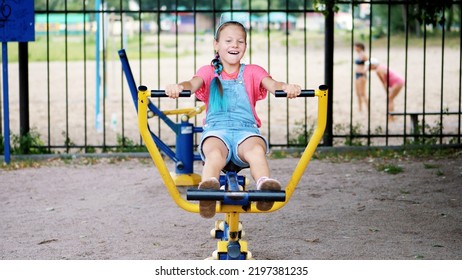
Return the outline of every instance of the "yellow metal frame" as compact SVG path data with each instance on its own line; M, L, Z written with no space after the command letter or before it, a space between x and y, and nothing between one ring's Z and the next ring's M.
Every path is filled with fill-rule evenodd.
M225 241L218 241L217 246L217 258L219 253L227 253L229 241L239 241L241 253L244 253L247 259L251 259L251 254L248 250L247 242L240 239L238 233L243 227L239 228L239 217L240 213L263 213L272 212L280 209L288 203L307 167L315 151L323 136L327 121L327 111L328 89L317 89L314 93L318 100L318 115L317 126L294 171L285 189L287 199L283 202L275 202L274 206L268 211L262 212L257 209L254 202L248 210L244 210L242 206L238 205L222 205L217 202L216 213L225 213L228 232L229 240ZM138 91L138 120L140 133L151 156L161 176L168 191L176 204L181 208L187 211L195 213L199 213L199 205L185 200L178 191L174 178L168 169L158 149L149 132L147 120L148 106L150 91ZM168 111L163 112L167 114L185 114L189 117L201 112L204 108L202 105L201 109L184 109Z
M163 114L168 115L181 115L179 114L185 115L189 118L188 119L193 117L199 114L205 110L205 105L204 105L193 108L188 108L180 109L166 110L162 111Z
M294 171L285 189L287 199L283 202L275 202L274 206L268 211L259 211L253 202L249 210L244 210L240 205L225 205L217 204L216 209L216 213L227 213L228 219L233 220L229 227L234 229L239 221L234 215L238 213L263 213L272 212L280 209L288 203L307 167L315 151L323 136L327 121L327 110L328 90L318 89L314 93L318 100L318 113L317 126ZM168 191L176 204L181 208L187 211L195 213L199 213L199 208L198 204L190 202L183 198L178 190L172 177L158 149L149 132L147 120L148 105L150 94L150 90L138 91L138 120L139 130L142 137L154 163L159 172ZM192 109L188 112L193 114ZM233 214L231 218L229 214Z

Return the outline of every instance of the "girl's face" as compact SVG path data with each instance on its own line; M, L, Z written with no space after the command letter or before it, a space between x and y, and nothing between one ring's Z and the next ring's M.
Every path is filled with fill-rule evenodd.
M231 24L221 28L217 40L214 40L214 45L215 51L217 51L221 59L223 66L240 64L240 61L244 55L246 50L246 34L244 30L238 25Z

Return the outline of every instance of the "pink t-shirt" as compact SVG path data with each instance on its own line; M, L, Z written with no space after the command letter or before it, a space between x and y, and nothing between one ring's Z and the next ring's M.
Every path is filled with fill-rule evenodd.
M253 64L249 64L245 66L243 73L244 82L245 86L256 122L259 128L261 125L261 121L258 117L256 113L255 107L257 101L266 98L267 94L267 90L263 87L261 83L264 78L270 76L266 70L261 67ZM211 82L214 77L214 70L213 66L207 65L200 68L197 72L195 76L202 78L203 82L204 82L201 88L196 91L195 94L197 98L205 103L207 108L209 100L210 87ZM227 80L236 79L238 75L239 70L234 73L229 74L223 71L222 74L222 79Z

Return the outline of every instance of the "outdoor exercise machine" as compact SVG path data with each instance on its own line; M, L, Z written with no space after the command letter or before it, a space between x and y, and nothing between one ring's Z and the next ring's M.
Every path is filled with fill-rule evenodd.
M307 90L305 96L318 97L318 121L316 129L307 146L284 191L246 191L245 186L245 179L238 175L239 168L233 165L227 165L224 170L224 175L220 176L220 183L224 186L223 190L209 190L187 189L186 201L180 194L158 149L147 128L147 106L149 97L156 97L166 94L148 90L146 86L139 86L138 91L138 116L139 130L151 156L171 196L178 206L187 211L199 213L198 204L191 203L187 200L208 200L217 201L216 212L225 214L225 220L216 222L211 232L212 236L218 239L217 248L212 255L212 259L229 260L240 260L253 258L246 243L243 239L244 233L239 217L240 213L263 213L275 211L283 207L290 199L323 135L326 123L327 101L327 87L322 86L317 90ZM275 201L274 206L268 211L263 212L258 210L254 204L258 201ZM188 96L190 92L181 94ZM278 92L277 96L285 95Z
M156 143L158 138L150 131L148 123L148 112L152 112L150 98L157 97L167 97L163 91L151 90L142 85L137 88L137 98L138 124L140 133L154 163L170 195L176 204L184 210L194 213L199 213L199 205L190 201L212 200L218 202L216 206L216 213L223 213L225 216L224 220L217 220L211 232L212 237L217 238L217 249L212 254L211 259L228 260L240 260L251 259L252 255L248 248L247 242L243 240L244 232L239 216L245 213L269 213L280 209L286 205L292 196L314 153L323 136L327 120L327 110L328 88L323 85L315 90L303 90L300 97L316 97L318 101L317 116L317 126L304 151L293 173L284 190L276 191L246 190L245 177L238 174L241 168L229 163L223 170L224 174L220 176L220 182L223 187L219 190L209 190L187 189L186 197L182 196L178 189L174 179L161 155L159 148ZM273 207L267 211L261 211L256 208L257 201L275 201ZM286 97L285 92L277 91L275 97ZM182 92L180 97L190 96L191 92ZM124 71L130 68L124 67Z

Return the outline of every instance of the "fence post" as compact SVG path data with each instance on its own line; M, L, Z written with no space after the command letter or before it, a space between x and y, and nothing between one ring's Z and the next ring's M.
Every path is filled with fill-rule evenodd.
M333 78L334 56L334 14L333 3L327 1L326 5L325 16L325 66L324 64L325 71L324 73L325 85L327 85L329 89L328 107L327 114L327 123L325 132L323 138L323 146L333 146L333 84Z
M19 93L20 127L20 137L26 136L30 130L29 117L29 84L28 73L29 75L28 66L28 42L18 42L18 54L19 76ZM26 150L22 151L27 154L30 151ZM28 147L20 147L23 149L28 149Z

